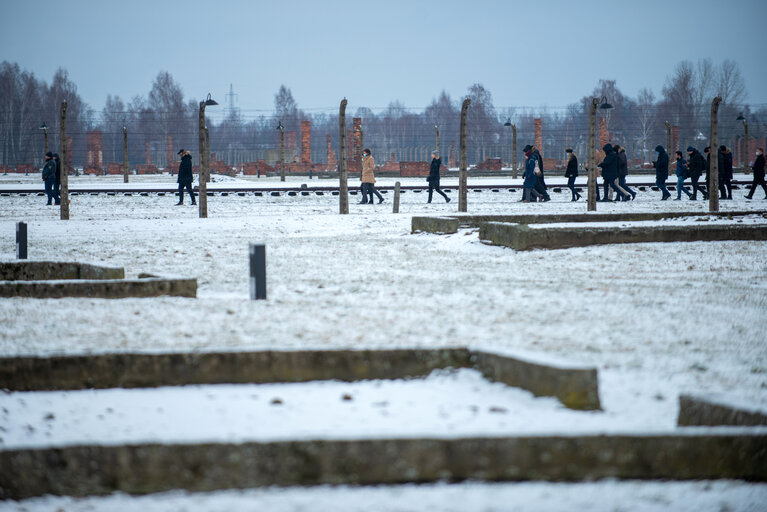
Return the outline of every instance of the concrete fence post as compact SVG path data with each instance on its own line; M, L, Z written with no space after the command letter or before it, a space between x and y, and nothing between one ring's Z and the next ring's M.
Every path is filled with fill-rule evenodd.
M471 102L467 97L463 102L461 111L460 124L460 144L459 149L460 153L459 174L459 203L458 212L467 212L467 166L466 143L466 121L468 108Z
M719 180L718 157L718 112L719 106L722 100L721 96L716 96L712 101L711 107L710 136L710 152L711 160L709 172L709 212L719 212Z
M393 212L394 213L399 213L400 199L400 181L396 181L394 187Z
M60 163L61 167L60 184L60 220L69 220L70 216L68 186L68 175L69 161L71 157L68 150L68 143L66 133L66 123L67 101L62 101L60 114L61 118L60 131Z
M339 159L338 163L339 171L339 204L340 214L349 214L349 208L348 187L347 178L347 166L346 143L345 112L348 101L344 98L340 104L339 115L339 129L340 133L339 150Z

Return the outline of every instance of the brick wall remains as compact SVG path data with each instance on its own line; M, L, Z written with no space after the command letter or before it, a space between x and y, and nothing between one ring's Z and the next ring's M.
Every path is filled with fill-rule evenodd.
M400 162L400 175L404 177L409 176L429 176L429 163L421 161L412 161L410 162Z
M301 154L300 161L303 163L311 163L311 121L306 120L301 122Z

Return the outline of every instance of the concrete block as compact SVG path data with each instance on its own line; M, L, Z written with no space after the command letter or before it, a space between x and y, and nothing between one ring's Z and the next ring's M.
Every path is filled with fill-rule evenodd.
M449 234L456 233L458 230L460 222L457 218L451 217L416 217L414 216L411 221L411 233L424 232L439 234Z
M543 249L558 249L596 245L627 243L668 242L719 241L726 240L767 240L767 226L739 225L698 225L676 226L641 226L613 228L609 227L571 227L533 228L526 225L494 222L487 222L480 227L480 239L495 245L502 245L518 250Z
M25 281L67 279L124 279L125 275L123 267L109 267L73 262L27 261L22 262L14 261L10 262L0 262L0 281Z
M767 425L767 407L743 404L742 397L710 397L694 395L679 395L679 405L678 426L713 426L722 425L745 426Z

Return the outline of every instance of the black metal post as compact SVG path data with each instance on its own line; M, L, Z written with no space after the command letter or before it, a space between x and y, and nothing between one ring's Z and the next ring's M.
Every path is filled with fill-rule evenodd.
M16 229L16 235L17 257L19 259L27 259L28 255L27 246L27 224L23 222L17 222Z
M264 300L267 298L266 293L266 269L265 244L250 244L250 296L251 300Z

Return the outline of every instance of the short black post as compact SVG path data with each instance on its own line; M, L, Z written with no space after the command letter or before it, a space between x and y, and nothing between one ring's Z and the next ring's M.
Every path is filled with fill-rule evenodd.
M27 224L23 222L17 222L16 229L16 234L17 256L18 259L27 259L28 255L27 246Z
M266 300L266 269L265 244L250 244L250 296L251 300Z

